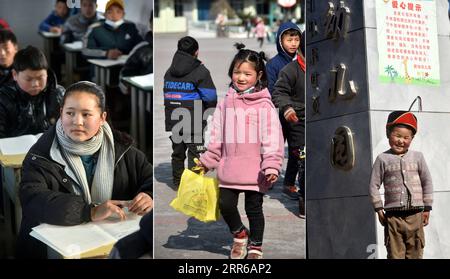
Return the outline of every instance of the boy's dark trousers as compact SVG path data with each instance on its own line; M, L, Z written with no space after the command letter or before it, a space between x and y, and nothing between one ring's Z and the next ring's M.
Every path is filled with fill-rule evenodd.
M299 156L297 157L299 169L298 170L298 176L299 192L301 199L302 197L304 201L305 199L305 158L300 159ZM303 147L300 147L300 150L303 150Z
M185 168L186 152L187 150L188 168L191 169L195 166L194 158L199 158L200 154L204 152L206 149L204 145L204 139L202 136L202 141L199 143L194 142L194 139L190 142L181 141L181 142L174 141L173 136L171 136L170 139L172 142L172 166L173 186L178 187L180 183L182 174Z
M262 206L263 204L263 198L264 194L256 191L248 191L224 188L220 188L220 195L219 193L220 201L219 206L222 216L229 227L231 233L235 234L239 232L245 227L242 222L237 206L238 202L239 193L245 193L245 209L249 222L250 231L249 240L249 245L262 246L265 223Z
M423 249L425 244L425 240L424 236L422 211L388 211L385 213L386 223L384 228L385 232L385 245L387 249L387 259L421 259L423 255Z
M304 120L300 120L296 123L291 123L285 120L283 113L280 110L280 115L279 115L283 133L284 138L288 143L288 161L286 169L285 176L283 184L286 186L290 186L295 185L297 174L299 170L299 165L298 150L304 146L305 141L304 137L305 133L304 134L305 129ZM304 184L299 186L304 188ZM304 189L300 191L304 191Z

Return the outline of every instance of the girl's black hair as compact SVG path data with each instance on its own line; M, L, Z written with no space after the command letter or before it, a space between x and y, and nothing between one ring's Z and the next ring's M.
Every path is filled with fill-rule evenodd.
M268 83L267 81L267 77L265 64L266 58L264 51L258 52L249 49L245 49L245 45L241 43L236 43L233 45L237 48L238 52L235 56L229 68L228 73L229 76L232 80L233 71L236 65L240 66L242 63L246 62L251 63L254 67L257 74L262 71L262 75L255 87L257 87L257 90L261 90L266 87Z
M73 84L68 87L65 92L62 103L61 107L63 107L67 98L77 92L82 92L89 93L96 96L98 100L98 105L101 110L102 113L106 111L106 99L104 90L101 87L94 83L89 81L80 81L78 82Z

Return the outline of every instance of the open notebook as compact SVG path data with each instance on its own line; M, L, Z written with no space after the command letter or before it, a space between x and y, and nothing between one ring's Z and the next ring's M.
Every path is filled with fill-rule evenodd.
M3 155L7 155L26 154L42 134L41 132L40 134L34 135L26 135L15 137L6 138L0 139L0 153Z
M92 222L84 224L72 226L59 226L46 224L42 224L33 228L30 235L46 244L65 258L83 258L107 256L111 250L113 246L119 239L124 237L139 230L139 224L141 216L128 212L126 220L122 221L116 217L111 217L105 220L97 222Z

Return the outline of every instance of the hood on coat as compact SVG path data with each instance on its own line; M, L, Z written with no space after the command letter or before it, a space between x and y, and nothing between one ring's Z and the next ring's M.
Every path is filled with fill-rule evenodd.
M182 77L192 72L193 70L201 65L201 61L197 59L197 58L185 52L181 51L176 51L169 69L170 74L175 77Z
M280 27L277 33L276 41L277 49L278 53L286 58L290 60L292 60L292 57L283 49L281 41L282 34L286 31L290 29L298 30L301 36L302 33L298 26L295 24L289 21L284 23L280 26Z
M258 91L251 93L238 94L234 88L230 87L226 95L226 98L232 98L236 93L236 99L242 99L244 103L250 105L265 102L272 104L271 97L270 93L267 88L265 88L260 91Z

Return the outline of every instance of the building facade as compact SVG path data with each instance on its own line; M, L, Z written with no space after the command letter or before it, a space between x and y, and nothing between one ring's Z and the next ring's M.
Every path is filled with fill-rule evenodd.
M195 24L205 22L213 22L216 16L215 11L211 9L214 1L206 0L154 0L154 33L187 32L190 24ZM230 19L238 19L238 15L244 15L248 17L264 17L271 23L278 19L283 19L286 17L300 19L301 15L300 0L297 0L297 4L291 8L284 8L279 5L276 0L227 0L222 2L232 10L226 15Z

